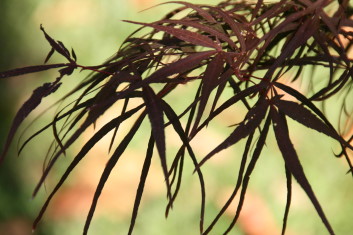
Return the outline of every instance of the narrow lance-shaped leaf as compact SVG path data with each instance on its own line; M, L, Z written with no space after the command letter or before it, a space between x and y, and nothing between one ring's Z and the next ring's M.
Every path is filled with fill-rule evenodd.
M253 133L251 133L248 138L245 146L240 166L238 173L238 176L236 184L234 189L231 195L227 201L214 219L202 235L207 235L212 229L216 224L220 218L228 208L233 201L238 192L243 180L244 171L245 169L246 163L250 149L253 138Z
M201 202L200 223L200 231L202 234L203 228L205 210L206 194L204 179L201 171L197 166L197 160L195 155L189 143L189 139L187 138L186 133L183 129L178 117L175 113L173 109L165 102L162 100L163 109L170 122L173 126L174 129L179 136L183 143L186 147L195 167L197 172L200 183L201 191Z
M108 152L110 152L112 147L117 133L120 125L119 123L115 128L113 135L111 139L109 147ZM125 113L129 102L129 98L126 98L124 101L124 103L121 113L122 116Z
M167 193L170 200L171 198L171 194L168 173L166 154L165 137L164 129L163 108L162 110L160 99L153 91L148 85L143 88L143 98L145 102L148 115L151 125L152 131L156 144L157 149L159 154L164 175L167 188Z
M54 48L51 48L51 49L48 54L46 58L45 59L44 64L46 64L49 60L55 51Z
M146 114L143 112L132 127L128 133L120 143L111 157L108 161L105 167L98 184L93 198L89 212L87 216L86 222L84 228L83 235L87 235L89 227L95 211L97 203L106 182L110 174L113 169L128 145L140 127L142 122L144 119Z
M340 141L340 139L339 135L316 116L309 110L304 107L304 106L299 104L292 101L289 101L278 99L274 101L274 103L279 109L281 111L288 116L294 120L309 128L313 129L337 140Z
M54 92L58 89L61 84L56 81L57 82L50 83L46 83L34 90L31 96L22 106L18 111L14 119L12 124L3 150L0 156L0 163L2 162L4 158L7 153L9 146L18 128L23 121L41 102L43 98Z
M30 66L14 69L2 72L0 72L0 79L2 78L6 78L11 77L18 76L26 74L39 72L55 68L59 68L69 66L69 64L64 63L60 63L58 64L40 65Z
M286 166L302 188L306 193L314 206L317 212L330 234L334 234L334 232L321 207L321 206L314 193L309 182L306 177L303 169L293 145L290 139L286 119L283 113L276 110L273 106L271 109L271 116L276 139L286 165Z
M153 154L154 140L153 136L151 133L150 139L148 143L148 145L145 159L141 173L140 180L136 194L134 204L131 220L128 235L132 234L135 223L137 217L138 211L142 196L144 190L145 184L150 167Z
M209 51L207 51L194 53L184 58L180 59L165 66L156 71L147 78L144 80L151 80L151 82L155 81L156 80L163 79L167 77L175 74L179 74L190 70L196 68L200 66L202 61L208 58L217 52L213 50Z
M47 34L42 25L40 27L41 30L44 34L46 39L55 51L56 51L62 55L71 62L73 60L70 58L70 54L69 52L65 47L62 42L57 42L51 37ZM51 51L49 54L50 55Z
M82 124L70 137L65 143L64 145L64 149L68 149L84 132L88 127L94 123L94 121L99 117L97 116L95 117L87 118ZM38 183L33 192L33 197L35 197L38 192L40 188L43 184L50 171L57 160L61 155L63 153L61 148L60 150L56 152L52 159L44 171ZM145 105L143 104L139 105L141 106L136 107L136 109L138 108L139 109ZM127 112L126 115L131 115L131 112Z
M335 129L322 112L307 98L299 92L296 90L286 85L276 82L272 83L277 87L281 89L297 99L305 105L309 107L315 114L321 118L324 122L332 131L335 130ZM334 139L340 138L340 142L343 146L351 149L352 150L353 150L353 146L352 146L348 143L341 137L337 134L336 138Z
M239 49L229 36L224 33L221 32L212 27L202 24L199 23L195 21L185 20L175 20L167 19L169 20L164 20L158 21L162 23L166 23L179 24L185 26L189 26L205 32L210 34L212 36L217 38L218 39L228 43L233 49Z
M196 131L192 132L191 136L194 136L203 128L214 118L228 108L236 103L241 100L244 100L245 97L249 96L258 92L263 88L262 85L255 85L240 91L226 101L210 114L204 122L198 127Z
M285 167L286 176L287 182L287 197L285 210L284 215L282 228L282 232L281 235L285 235L285 234L287 223L289 212L291 202L292 192L292 176L290 171L286 165Z
M199 6L195 4L190 3L183 1L167 1L169 2L158 4L160 5L173 3L185 5L185 6L190 8L196 11L199 15L203 17L208 21L214 23L216 23L217 22L211 14L207 11L203 9Z
M245 39L240 28L239 27L233 17L230 16L228 12L226 12L221 9L216 7L214 7L210 8L220 14L224 21L226 23L230 26L235 35L236 35L240 45L240 48L242 52L246 52L246 46Z
M258 102L255 107L254 107L250 110L249 111L244 120L239 125L231 134L231 135L207 155L203 158L199 164L199 168L202 165L215 154L233 145L243 138L244 138L249 135L258 127L265 116L268 106L268 101L263 98L258 101Z
M200 121L206 106L207 102L212 91L218 84L219 82L219 77L221 74L223 70L223 60L221 55L217 54L207 66L202 79L202 84L201 97L198 110L195 121L194 125L194 129L196 129Z
M220 45L207 36L198 33L183 29L176 28L169 26L165 26L154 23L150 24L151 23L144 23L125 20L124 19L125 22L142 25L146 26L151 27L159 31L162 31L172 35L177 38L183 41L191 43L195 45L197 45L216 49L221 50L221 49Z
M94 99L92 98L91 98L77 105L65 113L57 117L55 121L58 121L62 119L71 115L75 112L81 109L83 109L80 115L82 115L81 118L86 112L85 107L90 106L90 104L92 104ZM30 141L37 136L53 125L53 121L43 127L39 130L26 139L18 148L18 155L20 155L23 150Z
M93 135L84 145L79 152L75 157L67 168L65 172L48 197L46 201L42 207L38 215L33 224L33 229L35 229L40 221L46 210L51 200L56 193L57 192L73 170L86 155L96 143L109 133L117 124L122 122L133 115L143 107L142 105L137 107L112 120L106 124Z
M237 221L239 217L245 198L246 191L250 180L250 177L260 156L265 143L271 122L271 119L269 115L268 115L265 122L263 129L261 132L251 159L249 163L243 178L242 188L239 201L237 208L236 213L231 223L225 232L224 235L228 234L232 229Z

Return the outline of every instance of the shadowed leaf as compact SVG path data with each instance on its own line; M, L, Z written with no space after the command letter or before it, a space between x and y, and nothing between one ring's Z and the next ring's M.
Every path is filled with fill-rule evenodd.
M22 106L18 111L13 121L9 132L7 138L4 148L0 156L0 163L2 162L6 154L14 136L18 128L23 121L41 102L43 98L49 95L57 90L61 84L56 81L57 82L50 83L46 83L39 87L34 90L31 96Z
M62 63L58 64L42 65L31 66L20 68L15 69L2 72L0 72L0 79L2 78L6 78L11 77L18 76L26 74L39 72L55 68L65 67L69 65L67 64Z
M40 28L41 30L44 34L46 39L55 51L56 51L70 61L72 61L70 57L70 53L69 52L66 48L62 42L58 42L53 39L53 38L49 36L41 25Z

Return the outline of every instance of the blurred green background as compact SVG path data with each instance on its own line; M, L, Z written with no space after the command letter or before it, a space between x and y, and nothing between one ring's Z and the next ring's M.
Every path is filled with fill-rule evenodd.
M0 0L0 13L2 20L0 27L0 71L21 66L42 64L50 48L39 29L40 23L53 38L63 41L68 48L75 48L79 64L88 65L99 64L116 52L124 38L138 27L120 21L124 19L147 22L158 19L178 5L174 4L160 6L143 12L141 10L165 1L149 0L24 0ZM42 164L48 144L48 134L31 144L19 158L16 157L16 139L4 163L0 168L0 235L23 235L32 234L31 225L45 199L72 156L63 159L46 184L48 190L43 190L35 199L31 200L31 193L41 173ZM338 234L351 234L353 230L353 192L351 176L345 174L347 167L344 161L333 156L333 151L338 152L337 144L324 136L307 130L296 123L290 123L294 130L291 136L300 156L309 179L333 227ZM271 136L252 176L243 212L235 229L230 234L267 235L280 233L286 195L284 167L271 131ZM155 158L138 218L134 234L152 235L175 234L198 234L198 223L200 195L196 177L192 175L192 164L186 161L186 169L181 192L168 219L163 218L166 203L164 186L158 160ZM107 141L103 143L92 151L89 156L73 174L56 196L34 234L53 235L65 234L70 235L81 234L84 223L95 188L107 158ZM126 234L144 153L145 132L138 136L131 149L130 147L109 180L101 197L89 234ZM206 215L206 226L212 220L233 189L242 152L243 141L239 146L226 150L204 167L208 197ZM53 81L57 74L54 70L37 74L17 77L0 81L0 142L2 146L15 112L36 87L45 82ZM304 235L327 234L325 228L307 197L295 182L293 198L288 224L287 234L292 235L299 234ZM229 133L224 127L224 123L233 124L241 120L242 116L230 111L192 143L198 155L202 157L213 147ZM221 234L230 222L235 210L234 206L224 216L211 234ZM62 90L68 89L78 82L85 74L76 73L65 80L72 80ZM168 142L171 153L177 149L179 142L174 140L175 134L168 132ZM45 105L50 103L61 95L50 98L31 115L31 119L44 110ZM30 128L29 133L51 118L45 116L42 121ZM177 93L172 98L176 105L183 104ZM60 62L62 58L54 56L52 62ZM189 1L203 4L210 1Z

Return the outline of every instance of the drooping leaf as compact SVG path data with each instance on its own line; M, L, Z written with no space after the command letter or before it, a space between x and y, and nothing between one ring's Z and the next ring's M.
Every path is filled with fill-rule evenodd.
M253 139L253 133L251 133L248 138L245 146L240 166L238 173L237 181L234 189L232 193L227 201L208 227L202 235L207 235L213 228L216 224L220 218L228 208L233 201L242 183L243 179L244 172L246 164L246 163L250 149L251 144Z
M68 149L82 134L88 127L94 123L95 119L94 120L90 119L86 119L84 123L71 135L65 143L63 147L65 147L62 149ZM33 197L35 197L45 180L53 166L57 160L61 155L63 153L61 148L61 151L57 151L53 157L53 158L43 172L43 173L40 179L33 192ZM139 106L123 115L124 117L128 117L144 106L144 104L143 104Z
M195 155L189 143L189 141L186 135L186 133L183 129L178 117L173 110L167 103L162 100L163 110L173 126L174 129L179 136L185 147L186 147L195 167L197 167L197 160ZM200 230L201 234L203 231L204 217L205 211L206 193L204 180L202 172L200 169L196 169L199 178L201 190L201 199Z
M237 208L236 213L231 223L227 229L224 234L228 234L232 229L237 221L241 212L242 208L245 198L246 191L250 180L250 177L253 171L262 151L263 147L264 147L268 132L271 123L271 119L269 115L267 116L263 129L261 132L251 159L246 170L243 180L242 184L242 188Z
M289 212L291 202L292 192L292 176L290 171L287 166L285 166L285 170L287 182L287 197L285 210L283 220L282 231L281 235L285 235L285 234L287 223Z
M120 124L118 124L115 128L113 135L111 139L110 146L109 144L109 149L108 151L110 152L112 148L115 138L119 128ZM126 98L124 101L124 103L121 113L122 116L125 113L129 102L129 98Z
M213 27L204 25L199 23L199 22L187 20L173 20L167 19L169 20L161 20L160 23L178 24L184 26L189 26L205 32L218 39L228 43L233 49L237 49L238 48L235 43L231 40L229 36L219 31Z
M261 123L266 114L268 107L268 101L264 99L260 99L256 105L248 112L245 118L226 139L213 150L203 158L200 162L198 166L200 167L201 166L209 159L214 155L219 152L233 145L243 138L250 135Z
M123 115L115 118L106 124L89 139L84 145L68 167L48 197L46 201L43 205L38 215L33 224L33 229L35 229L40 221L46 210L50 202L53 197L63 184L73 170L86 155L96 143L100 140L116 126L117 124L122 122L130 117L144 106L141 105L127 112ZM41 180L42 181L45 179Z
M144 189L147 177L150 167L153 154L154 140L152 133L150 139L150 141L149 139L145 160L141 172L140 181L138 187L135 198L133 210L129 228L128 235L131 235L133 231L138 212L139 207Z
M223 70L223 60L222 56L223 55L217 54L207 66L202 79L202 84L201 97L198 110L195 121L194 128L194 129L197 128L202 116L208 100L211 93L214 88L218 85L219 81L219 77L221 74Z
M46 83L39 87L34 90L31 96L22 106L18 111L12 123L10 130L8 134L7 139L2 152L0 156L0 163L2 162L4 158L7 153L8 149L17 130L20 125L24 120L41 102L43 98L49 95L54 92L59 88L61 84L57 81L56 81L52 83Z
M161 102L159 97L154 94L153 89L146 85L143 89L143 97L145 102L148 115L151 125L153 135L160 158L166 184L168 197L171 199L171 190L169 181L166 154L165 139L164 126L163 111Z
M83 234L87 235L89 227L95 211L97 203L106 182L111 172L122 155L136 133L140 127L140 126L146 115L145 113L142 113L136 121L128 133L120 143L111 157L108 161L105 167L98 184L95 192L87 218L85 224Z
M203 128L215 117L228 108L232 105L236 103L246 97L260 91L263 87L262 85L254 85L244 90L239 92L230 98L217 108L214 112L210 113L210 114L206 120L200 125L196 131L191 134L191 136L194 136L195 135Z
M78 110L82 109L88 106L92 103L93 99L93 98L90 99L85 101L71 109L63 114L58 116L55 121L59 121L64 118L70 115ZM23 143L19 148L18 153L18 155L20 155L26 145L34 138L45 131L45 130L49 128L53 125L53 121L43 127L39 130L26 139ZM82 117L86 112L84 109L81 113ZM71 127L70 129L72 129Z
M276 139L286 165L286 166L291 173L305 192L314 206L317 212L330 234L334 234L333 230L323 211L319 202L316 197L312 188L306 177L302 166L292 143L289 136L288 128L284 114L282 112L278 112L275 108L271 108L271 117L275 134Z

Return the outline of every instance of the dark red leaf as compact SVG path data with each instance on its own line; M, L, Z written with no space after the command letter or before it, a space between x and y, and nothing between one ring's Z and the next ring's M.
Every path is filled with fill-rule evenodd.
M281 111L289 117L307 127L315 130L333 138L339 141L340 141L340 138L337 132L333 129L332 129L328 126L321 120L309 110L304 107L304 106L299 104L292 101L288 101L279 99L275 99L274 103L279 109Z
M33 229L35 229L40 221L46 210L51 200L56 193L60 188L65 181L73 170L78 164L86 155L96 143L104 137L108 133L119 123L123 122L125 120L130 117L142 108L144 106L139 106L127 112L123 115L115 118L106 124L93 135L83 146L67 168L65 172L48 197L46 201L43 205L38 215L33 224Z
M267 72L265 76L266 77L270 78L276 69L281 66L284 61L288 58L291 57L296 49L306 43L309 38L312 37L319 27L319 22L317 18L308 18L296 31L295 35L291 39L283 48L280 55L276 60L271 67Z
M73 48L71 50L71 54L75 62L77 61L77 57L75 52Z
M153 81L157 80L157 81L168 77L169 76L182 73L198 67L200 66L202 61L208 58L216 53L216 51L212 50L211 51L207 51L194 53L182 59L180 59L165 66L156 71L151 75L147 78L145 80L153 82Z
M250 180L250 177L252 173L259 158L265 143L271 122L271 119L269 115L268 116L266 120L262 131L261 132L251 159L246 170L243 181L242 186L242 188L237 208L236 213L231 223L228 228L225 232L224 234L228 234L232 229L237 221L239 217L245 198L246 191Z
M272 83L277 87L281 89L297 99L305 105L309 107L315 114L321 118L324 122L332 131L335 130L335 129L322 112L307 98L299 92L296 90L290 87L280 83L276 82ZM349 148L353 150L353 146L350 145L350 144L337 134L340 142L342 146Z
M268 108L268 101L264 99L260 99L257 104L253 108L249 110L245 118L236 128L230 135L228 138L227 138L213 150L201 160L198 166L199 167L200 167L209 159L214 155L219 152L233 145L243 138L250 135L261 123L261 122L265 116Z
M148 85L143 88L143 97L145 102L148 115L151 125L153 136L155 140L157 149L159 154L164 175L169 199L171 199L171 191L169 181L167 164L166 155L165 138L164 127L163 110L161 106L161 102L159 97L155 95L153 91Z
M296 152L292 143L290 139L287 125L285 116L281 112L279 113L275 108L271 108L271 117L273 122L273 126L278 146L281 152L286 165L286 166L302 188L306 193L314 206L317 212L330 234L334 234L333 230L326 217L322 209L320 204L315 195L311 187L311 186L306 177L303 169Z
M232 97L230 98L226 101L219 107L213 112L211 113L210 114L206 120L198 127L196 131L191 134L191 136L194 136L195 135L203 128L215 117L228 108L239 101L248 96L260 91L262 89L262 85L254 85L244 90L239 92Z
M235 35L236 35L240 45L240 48L242 52L246 52L246 45L244 36L242 34L242 30L232 16L230 15L226 12L221 9L216 7L214 7L210 8L220 14L224 21L226 23L230 26Z
M140 181L138 187L135 198L133 210L129 228L128 235L131 235L133 231L138 212L139 207L143 193L148 173L150 168L152 156L153 156L154 140L152 133L150 139L150 141L149 139L145 160L141 172Z
M41 30L44 34L46 39L55 51L56 51L70 61L72 61L70 57L70 53L69 52L63 44L62 42L57 42L52 38L48 35L42 26L41 24L40 27Z
M77 105L76 106L65 113L57 117L58 118L54 121L58 121L66 117L70 116L70 115L78 110L79 110L91 105L93 102L93 98L91 98ZM26 145L34 138L44 131L49 128L53 125L53 121L43 127L39 130L26 139L19 149L18 152L18 154L20 154ZM86 110L83 110L82 114L83 116L86 112Z
M141 124L145 117L145 113L144 113L140 115L140 116L132 127L128 133L120 143L111 157L108 161L104 169L96 189L86 221L84 228L83 235L87 235L89 227L95 211L97 203L106 182L111 172L122 155L141 125Z
M195 167L199 178L201 190L201 205L200 226L200 230L202 234L203 228L204 219L205 207L206 196L205 185L203 175L201 171L197 166L197 160L195 155L189 143L189 139L187 138L186 131L184 131L178 117L174 111L167 103L162 100L163 110L173 126L174 129L179 136L181 140L186 147Z
M60 63L60 64L41 65L24 67L22 68L15 69L2 72L0 72L0 79L2 78L6 78L16 76L32 73L43 71L55 68L65 67L69 65L69 64Z
M231 77L234 73L234 70L231 68L230 68L224 72L220 77L219 82L219 84L217 88L217 93L216 91L215 97L213 101L210 113L213 113L216 107L218 101L226 86L227 82Z
M159 5L173 3L181 4L194 10L201 16L210 22L215 23L217 22L209 12L203 9L199 6L195 4L190 3L183 1L167 1L169 2L159 4Z
M200 30L210 34L210 35L215 37L219 39L228 43L233 49L237 49L238 48L234 42L230 39L229 35L227 35L217 30L213 27L201 24L195 21L185 20L173 20L167 19L169 20L162 20L158 22L163 23L168 23L177 24L185 26L189 26Z
M44 64L48 62L48 61L51 57L55 51L54 48L51 48L51 49L48 54L44 62Z
M22 106L18 111L13 121L9 132L7 138L4 148L0 156L0 163L2 162L5 156L6 155L11 142L18 128L23 121L41 102L43 98L49 95L57 90L61 84L57 80L56 82L50 83L46 83L39 87L34 90L32 95L31 96Z
M254 133L250 134L247 140L243 154L240 166L238 173L238 177L237 180L236 185L231 195L227 201L214 219L202 235L207 235L213 228L220 218L228 208L233 201L240 187L243 180L243 177L247 159L250 149L253 138L253 134Z
M207 102L212 91L218 85L219 81L219 77L221 74L223 70L223 60L222 55L218 54L217 54L207 66L207 67L202 78L202 87L199 106L194 125L194 129L196 129L200 121L207 103Z
M154 29L165 32L183 41L191 43L195 45L197 45L207 47L214 48L218 50L222 50L221 49L220 45L207 36L194 32L188 30L176 28L173 27L150 23L145 23L130 21L124 20L124 21L129 23L138 24L154 28Z
M291 202L292 192L292 178L291 173L287 166L285 166L286 177L287 181L287 197L285 210L283 220L282 231L281 235L285 235L285 234L287 223L289 212Z

